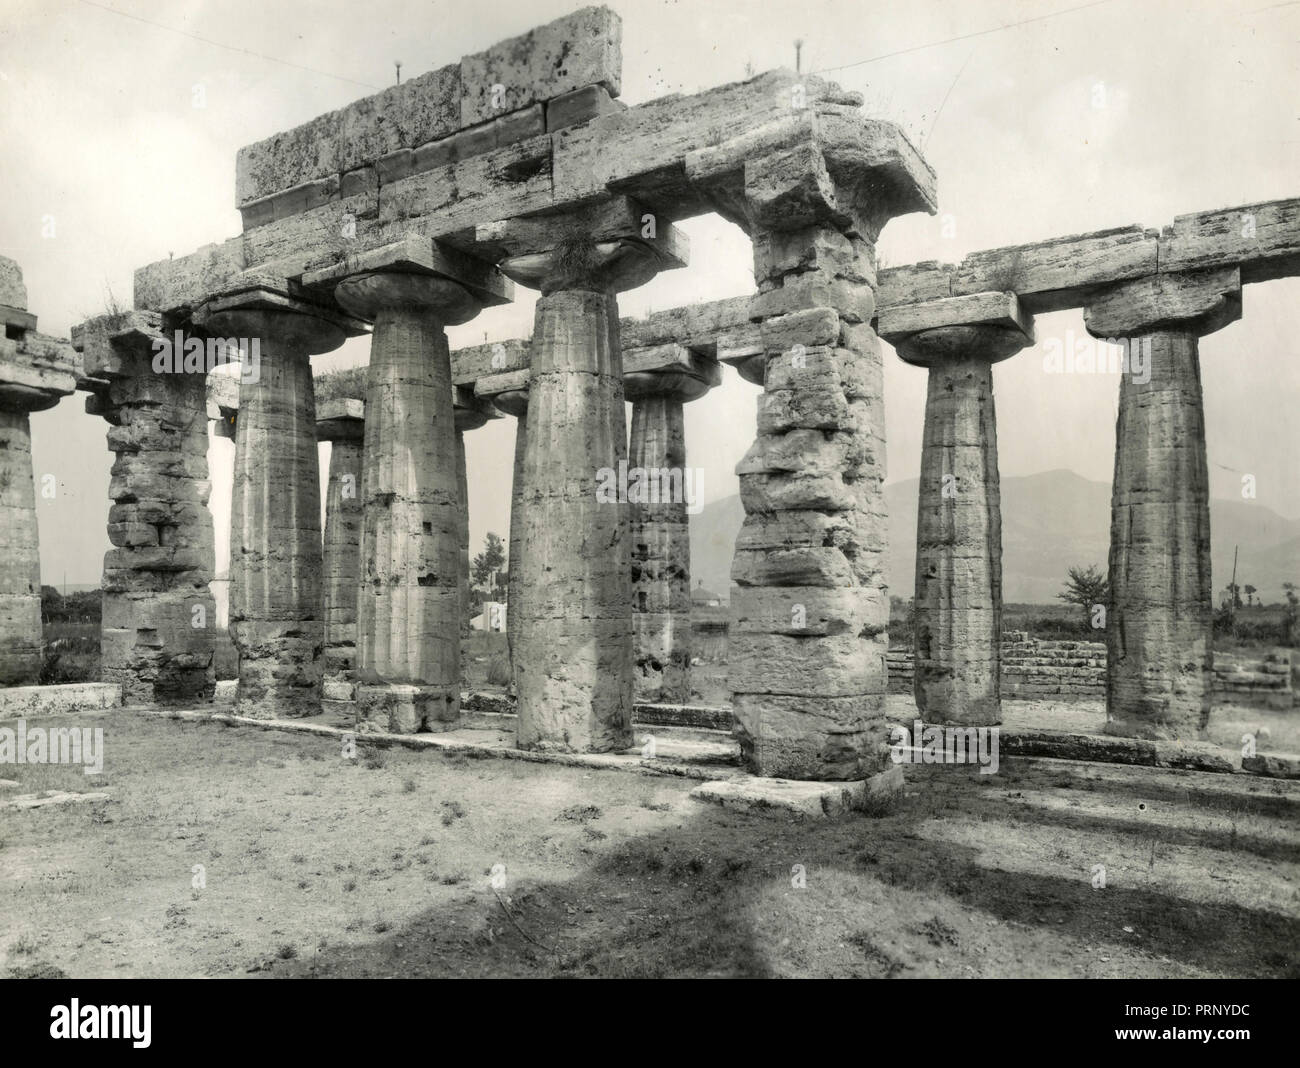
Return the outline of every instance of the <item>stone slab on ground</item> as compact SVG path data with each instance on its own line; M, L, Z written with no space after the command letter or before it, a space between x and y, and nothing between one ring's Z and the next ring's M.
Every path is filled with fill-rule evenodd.
M1300 755L1281 753L1260 753L1242 758L1242 770L1270 778L1291 779L1300 779Z
M1226 773L1233 773L1236 769L1228 751L1205 743L1190 743L1186 744L1047 730L1001 728L1000 733L1000 753L1005 756L1033 756L1072 760L1094 761Z
M0 688L0 720L72 713L89 709L94 710L117 707L122 703L121 685L106 683L71 683L69 684Z
M638 702L633 706L633 722L640 725L705 729L730 732L733 725L733 714L729 707L679 704L657 704ZM478 691L462 693L462 710L514 715L515 711L514 697L504 693Z
M171 710L140 706L126 706L124 712L192 722L212 721L261 729L311 734L343 740L350 737L358 747L429 749L537 763L547 763L602 770L625 770L643 774L706 780L731 776L727 767L738 759L738 748L731 742L703 742L688 738L672 740L657 735L656 758L644 758L639 748L615 753L592 754L514 749L513 733L466 727L439 733L398 734L385 732L357 732L352 727L302 719L265 719L242 716L219 710Z
M706 782L692 790L688 796L697 801L716 804L733 810L756 813L793 813L805 816L836 817L868 809L873 802L882 803L901 790L903 783L903 768L895 766L864 780L844 782L802 781L744 775L727 780Z
M16 809L30 809L49 805L88 802L107 801L112 799L107 792L92 792L82 793L52 790L46 790L38 793L16 795L6 803L5 807Z

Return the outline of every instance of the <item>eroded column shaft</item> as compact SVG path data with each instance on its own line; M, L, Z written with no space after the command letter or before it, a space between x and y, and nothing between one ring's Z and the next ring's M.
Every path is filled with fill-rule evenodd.
M245 716L275 717L313 715L319 708L323 637L321 516L314 388L309 354L297 345L276 343L274 335L263 338L260 374L255 381L241 381L232 502L230 629L240 655L239 712Z
M974 356L940 359L930 366L921 462L916 543L914 648L916 705L925 720L944 724L993 725L1000 722L1001 542L1000 494L991 363Z
M30 420L28 411L0 406L0 544L5 548L0 557L0 685L22 685L36 683L40 677L42 650L41 588L38 532L31 451Z
M661 394L643 397L633 402L629 467L649 472L657 500L634 502L631 507L631 541L636 698L653 702L686 702L690 695L690 558L689 521L685 491L685 454L683 402L675 397Z
M1208 720L1212 682L1212 600L1208 479L1197 332L1172 329L1152 332L1141 340L1144 348L1149 344L1149 381L1139 382L1133 373L1122 376L1119 396L1109 564L1111 604L1107 621L1107 702L1111 732L1142 737L1194 738Z
M358 713L362 724L392 730L444 729L459 718L461 528L457 454L448 345L442 324L428 309L412 302L380 306L375 315L366 401L363 551L363 572L358 603Z
M332 443L329 469L323 549L324 587L324 671L326 676L350 683L354 677L362 508L361 496L363 447L361 441L336 439Z
M521 494L517 504L522 520L516 556L523 598L509 610L518 621L514 634L520 746L597 752L623 748L631 744L632 679L631 592L627 504L597 499L601 469L615 469L626 456L626 427L616 298L610 293L567 288L540 296L536 311Z
M507 641L513 679L523 584L521 579L522 565L520 554L523 530L524 463L527 445L527 402L525 397L520 407L516 419L516 436L514 453L508 555L507 616Z

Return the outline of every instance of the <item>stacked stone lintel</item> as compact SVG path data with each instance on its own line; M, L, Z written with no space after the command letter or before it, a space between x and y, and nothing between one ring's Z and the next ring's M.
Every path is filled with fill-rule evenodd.
M214 568L212 516L207 507L209 495L206 366L185 371L183 347L177 352L177 331L164 331L160 316L149 311L93 319L73 334L85 357L86 373L108 384L87 401L87 408L109 420L108 447L116 456L111 472L108 534L113 547L104 558L100 678L121 685L124 703L184 705L212 700L215 685L216 607L209 586ZM206 352L205 338L189 333L181 336Z
M1085 308L1085 323L1090 334L1122 345L1127 363L1119 390L1109 563L1110 594L1106 622L1107 656L1107 733L1150 739L1196 740L1208 723L1213 685L1212 612L1209 493L1198 339L1238 319L1241 313L1241 271L1235 268L1153 275L1108 289Z

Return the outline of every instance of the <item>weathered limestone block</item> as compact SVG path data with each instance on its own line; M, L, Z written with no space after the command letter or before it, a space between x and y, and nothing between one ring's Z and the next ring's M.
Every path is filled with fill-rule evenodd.
M260 364L257 374L241 377L232 498L230 632L240 655L238 713L256 718L283 718L315 714L319 709L324 634L322 569L323 563L315 397L309 356L338 348L348 333L359 333L359 324L287 296L284 290L262 287L214 297L195 311L196 323L215 334L260 340Z
M116 455L110 485L109 538L114 547L105 556L101 632L101 678L121 686L124 703L187 705L212 700L215 684L213 664L217 639L215 602L208 587L214 568L212 518L206 506L210 490L207 461L207 391L204 372L154 371L156 343L165 340L159 316L139 312L93 319L73 332L87 369L108 382L99 409L109 421L108 446Z
M331 442L323 548L324 677L351 685L354 678L361 531L364 422L364 403L359 397L325 402L317 410L317 440Z
M1001 722L1000 677L1002 599L1000 494L992 365L1033 343L1032 321L1021 312L1014 293L989 292L908 305L880 313L879 328L905 361L929 368L919 490L915 585L914 692L918 710L927 722L990 727Z
M547 232L530 220L487 228L509 255L500 267L511 279L541 289L534 329L520 508L524 520L511 567L519 570L522 598L509 612L518 621L512 642L518 696L518 742L521 747L597 752L626 748L632 741L633 657L631 560L628 504L618 496L604 500L597 490L628 456L616 292L644 283L666 266L679 265L683 241L673 228L662 225L654 238L641 238L640 206L619 201L625 236L598 230L611 220L608 203L556 220Z
M1106 619L1108 733L1150 739L1193 740L1207 725L1213 684L1209 497L1198 338L1240 317L1240 277L1236 269L1142 279L1107 292L1084 311L1088 332L1104 338L1126 336L1141 347L1147 366L1121 376L1109 559L1110 603Z

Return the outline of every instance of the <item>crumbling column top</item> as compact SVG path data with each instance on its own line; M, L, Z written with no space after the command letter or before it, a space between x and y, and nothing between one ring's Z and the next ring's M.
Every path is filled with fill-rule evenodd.
M1103 291L1084 307L1084 325L1092 336L1100 338L1130 337L1166 327L1190 330L1202 336L1216 331L1241 317L1241 274L1239 266L1191 272L1160 273L1122 283Z
M1023 312L1015 293L994 291L955 297L940 298L918 303L881 309L878 316L877 334L892 345L904 361L920 366L929 366L938 360L956 357L984 359L991 363L1008 358L1034 342L1033 318Z

